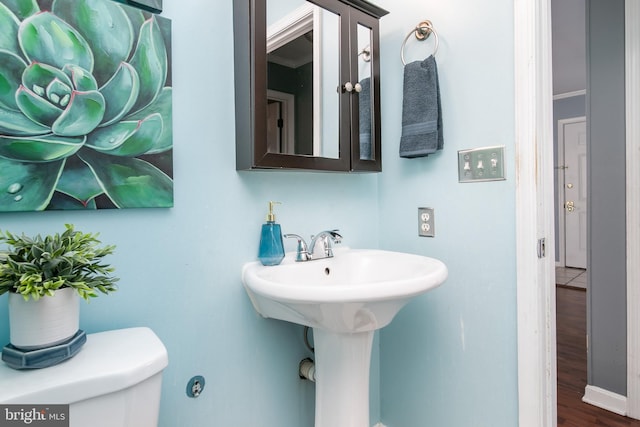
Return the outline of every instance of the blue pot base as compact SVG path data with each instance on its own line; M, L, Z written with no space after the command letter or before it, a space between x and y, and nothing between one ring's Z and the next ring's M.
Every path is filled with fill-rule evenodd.
M32 350L24 350L17 348L11 344L7 344L2 351L2 360L10 367L17 370L30 369L38 369L56 365L76 355L79 351L86 341L86 335L84 331L79 330L76 334L68 340L62 343L49 347Z

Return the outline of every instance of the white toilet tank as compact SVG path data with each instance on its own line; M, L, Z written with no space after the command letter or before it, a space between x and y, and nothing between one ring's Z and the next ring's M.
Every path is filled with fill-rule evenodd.
M66 361L48 368L29 370L15 370L0 362L0 404L70 404L69 415L70 427L156 427L158 422L162 372L168 363L167 350L157 336L148 328L141 327L108 331L87 335L87 341L77 355Z

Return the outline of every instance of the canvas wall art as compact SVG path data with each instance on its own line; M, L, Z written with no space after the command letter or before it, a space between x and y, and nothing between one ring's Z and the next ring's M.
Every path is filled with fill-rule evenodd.
M36 211L40 210L169 207L173 206L171 46L171 21L165 18L110 0L0 0L0 147L0 211Z

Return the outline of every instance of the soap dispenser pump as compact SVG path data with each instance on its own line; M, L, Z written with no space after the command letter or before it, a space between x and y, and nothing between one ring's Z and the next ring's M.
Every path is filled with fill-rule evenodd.
M278 202L269 201L269 212L266 219L266 223L262 225L258 257L262 264L266 266L271 266L280 264L285 255L283 241L280 224L276 224L273 210L274 204L280 204Z

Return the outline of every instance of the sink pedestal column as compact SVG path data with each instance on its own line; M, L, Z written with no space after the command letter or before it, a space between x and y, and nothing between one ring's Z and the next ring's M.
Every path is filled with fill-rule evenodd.
M374 331L351 333L336 333L314 327L313 331L315 352L316 388L315 427L369 427L369 385L371 353Z

